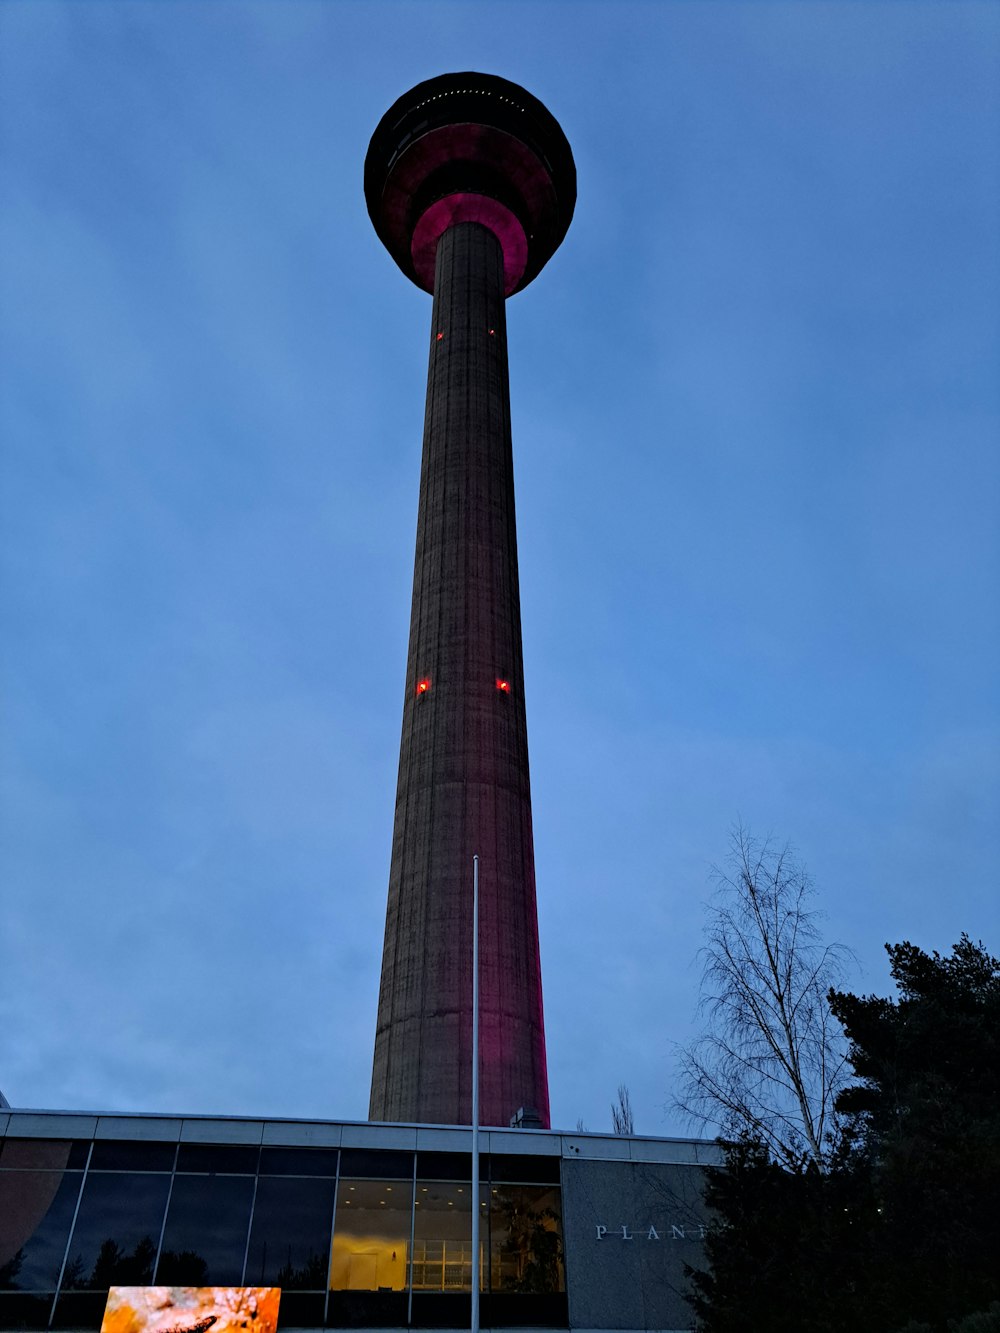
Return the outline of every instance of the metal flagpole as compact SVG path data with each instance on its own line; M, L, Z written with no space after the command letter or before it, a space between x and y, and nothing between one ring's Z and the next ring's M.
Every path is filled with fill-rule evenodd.
M478 923L479 911L479 858L476 854L473 859L473 989L472 1036L472 1214L471 1333L479 1333L480 1277L479 1227L480 1217L479 1186L480 1163L479 1156L479 931Z

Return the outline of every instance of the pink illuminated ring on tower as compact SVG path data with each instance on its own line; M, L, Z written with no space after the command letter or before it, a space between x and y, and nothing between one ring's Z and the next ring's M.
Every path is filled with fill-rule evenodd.
M509 296L516 290L527 266L528 244L520 219L509 209L488 195L469 193L458 193L436 200L421 216L414 229L411 244L411 257L418 284L427 290L433 291L437 242L447 229L461 222L477 222L491 230L500 242L504 256L505 295Z
M381 120L371 140L365 164L365 192L369 213L378 235L402 271L421 288L432 293L437 242L449 227L460 222L478 222L496 234L503 250L506 297L524 288L538 273L562 241L571 220L576 200L576 170L569 144L557 121L538 99L511 81L478 73L456 73L427 80L399 98Z

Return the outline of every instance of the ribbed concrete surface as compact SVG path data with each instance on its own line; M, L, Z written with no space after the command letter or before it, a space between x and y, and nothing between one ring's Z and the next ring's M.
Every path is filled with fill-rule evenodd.
M481 1057L481 1124L504 1125L521 1104L535 1106L547 1127L549 1118L538 944L522 656L501 248L492 233L476 223L462 223L443 235L437 254L411 620L394 833L370 1110L371 1120L465 1124L471 1120L472 855L480 856ZM509 682L509 691L497 690L497 679Z

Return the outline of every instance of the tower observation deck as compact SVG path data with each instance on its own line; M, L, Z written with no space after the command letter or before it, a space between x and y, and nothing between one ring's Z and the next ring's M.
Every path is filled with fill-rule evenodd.
M372 137L365 164L365 196L375 230L404 274L433 297L412 603L399 769L370 1108L371 1120L466 1124L471 1120L472 973L472 856L480 857L480 1103L482 1124L505 1126L519 1107L532 1107L547 1127L549 1112L537 922L517 558L504 299L527 286L559 246L573 216L577 177L569 144L555 119L536 98L504 78L459 72L420 83L389 108Z

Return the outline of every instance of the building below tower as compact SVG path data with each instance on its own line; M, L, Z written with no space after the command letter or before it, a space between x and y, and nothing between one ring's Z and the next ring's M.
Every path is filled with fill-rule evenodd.
M0 1329L99 1331L111 1287L280 1287L279 1329L468 1328L471 1268L471 1129L331 1122L4 1111L0 1113ZM692 1327L683 1266L702 1262L705 1214L702 1202L703 1167L719 1160L719 1149L703 1141L491 1129L481 1133L480 1237L482 1326L496 1329L685 1330Z

